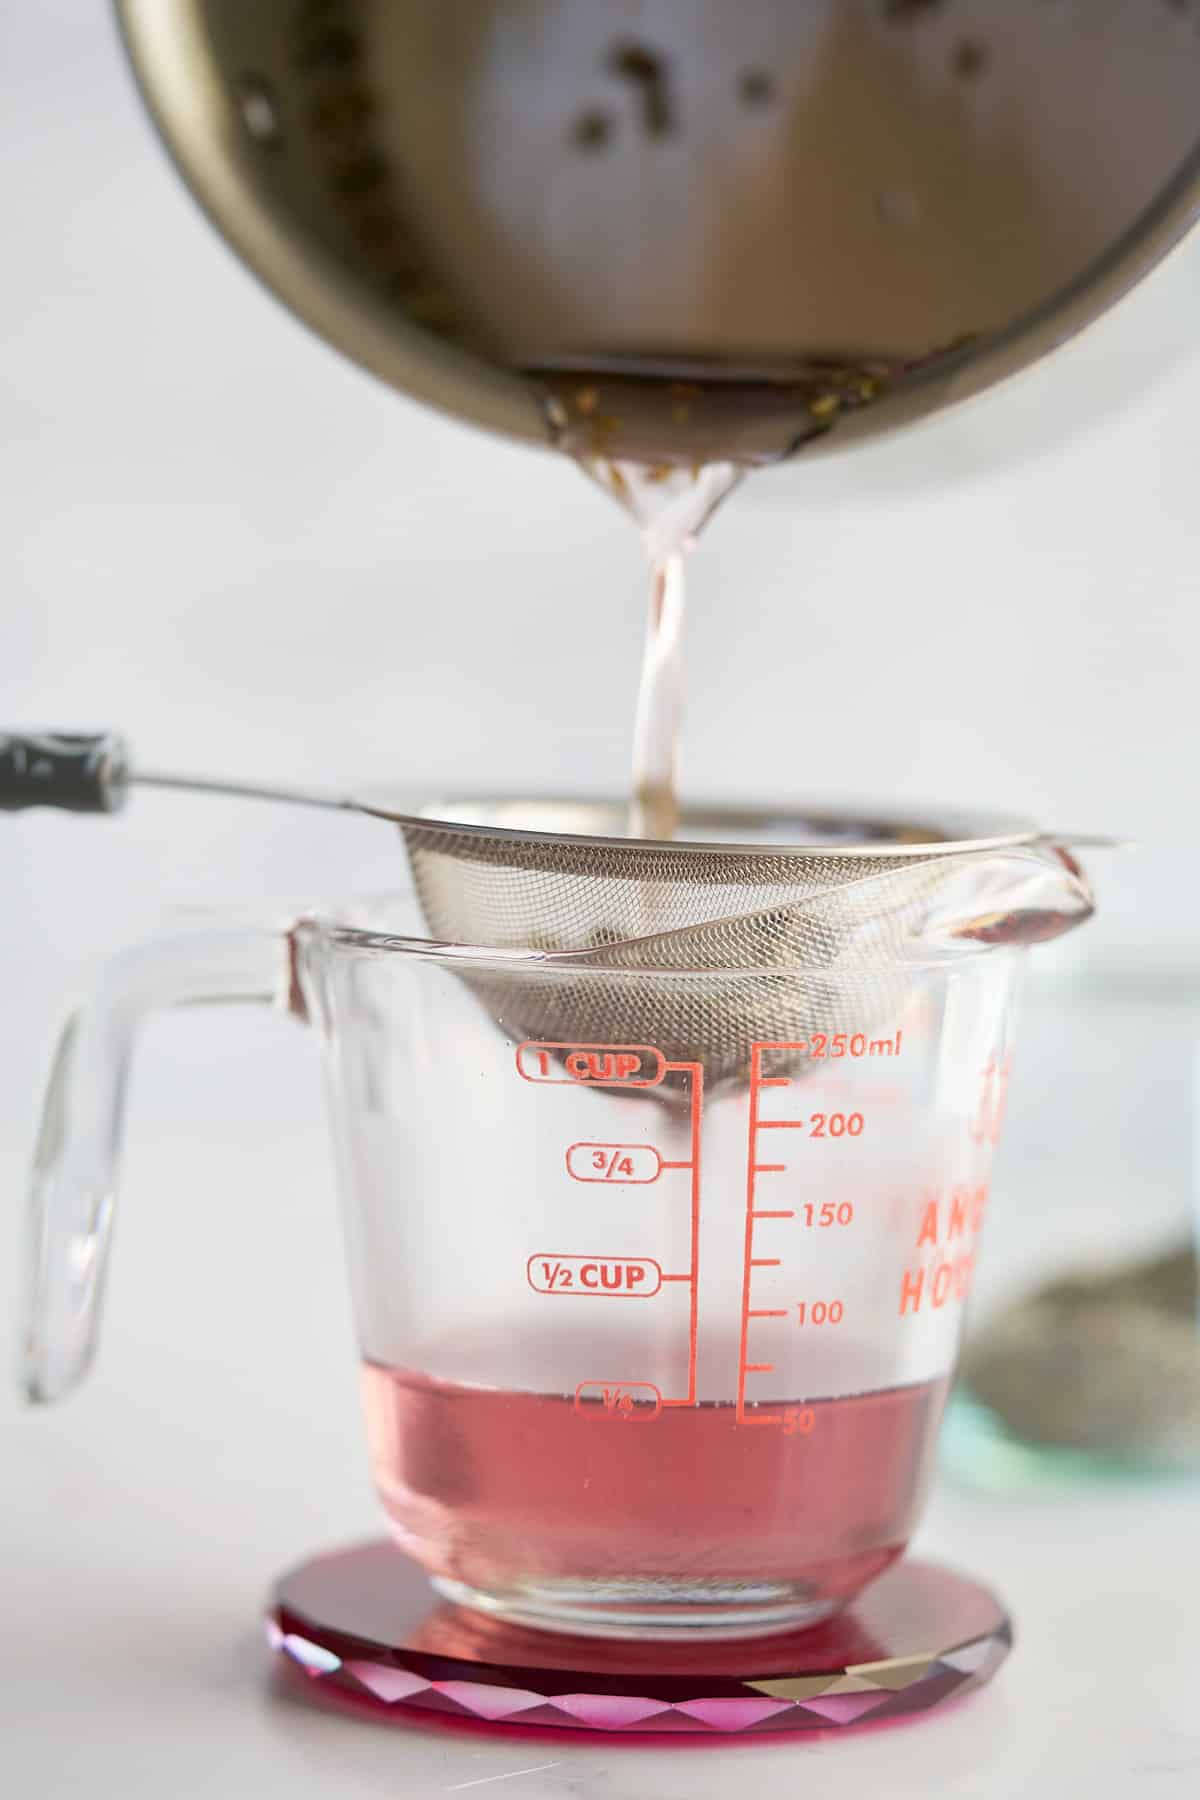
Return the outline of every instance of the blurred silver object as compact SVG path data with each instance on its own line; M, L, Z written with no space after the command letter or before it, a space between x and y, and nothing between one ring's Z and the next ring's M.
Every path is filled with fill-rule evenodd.
M978 392L1058 346L1132 286L1192 224L1200 201L1200 38L1191 9L1139 0L813 0L689 0L611 6L572 0L117 0L125 35L146 99L181 170L215 223L271 288L325 337L394 386L489 428L576 451L666 463L772 461L803 445L854 443Z

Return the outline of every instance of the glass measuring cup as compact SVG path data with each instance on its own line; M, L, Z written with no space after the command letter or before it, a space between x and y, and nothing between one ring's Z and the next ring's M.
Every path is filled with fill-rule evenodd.
M1025 944L1087 917L1091 900L1078 873L1045 851L1054 925L1004 914L997 856L978 863L985 917L940 913L925 935L889 946L884 981L813 966L703 970L746 1018L782 993L801 1004L816 993L862 1011L862 1029L751 1043L743 1072L709 1095L704 1057L688 1061L631 1032L598 1040L586 1023L601 980L610 1012L614 982L638 995L698 980L696 970L568 968L543 955L431 943L412 936L408 904L390 899L304 918L279 931L211 930L143 947L119 957L65 1035L49 1093L35 1174L33 1299L26 1361L30 1393L51 1400L81 1378L94 1347L112 1208L124 1089L139 1019L154 1006L219 999L271 1002L315 1027L324 1046L376 1484L398 1540L452 1598L527 1624L617 1635L743 1635L816 1621L850 1598L902 1552L920 1508L974 1262L1008 1079L1011 1007ZM549 983L568 984L579 1034L547 1041L523 1030Z

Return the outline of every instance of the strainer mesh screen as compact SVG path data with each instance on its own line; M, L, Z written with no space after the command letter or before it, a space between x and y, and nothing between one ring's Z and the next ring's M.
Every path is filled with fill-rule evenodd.
M701 1062L711 1085L744 1077L754 1041L803 1042L815 1031L867 1031L897 1010L908 984L902 961L928 930L930 918L953 902L994 852L926 841L907 851L904 827L891 835L892 854L880 854L880 834L857 850L744 848L717 843L699 848L465 828L443 819L401 823L426 926L440 941L545 953L557 962L521 971L465 970L462 978L508 1035L549 1041L654 1045L671 1061ZM1062 882L1063 868L1030 834L1002 854Z

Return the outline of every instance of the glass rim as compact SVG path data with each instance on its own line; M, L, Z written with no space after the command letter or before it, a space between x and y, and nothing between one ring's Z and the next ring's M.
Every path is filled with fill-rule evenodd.
M372 955L397 955L464 973L472 971L536 978L565 977L592 981L667 982L674 980L741 981L794 977L818 978L827 983L869 983L888 973L949 972L1003 955L1020 953L1031 946L961 940L947 945L942 955L884 956L849 967L817 963L787 962L713 966L696 964L626 966L594 960L598 951L557 952L460 944L354 926L310 912L288 926L289 939L311 933L336 950Z

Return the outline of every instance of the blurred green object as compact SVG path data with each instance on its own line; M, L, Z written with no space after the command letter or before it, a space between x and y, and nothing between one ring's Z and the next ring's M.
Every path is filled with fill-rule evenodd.
M1190 1240L1164 1254L1098 1274L1060 1278L1006 1308L967 1344L943 1439L943 1458L951 1472L991 1485L1200 1472L1200 1339L1197 1335L1198 1262Z
M1200 1474L1200 1466L1161 1462L1144 1458L1069 1449L1054 1445L1030 1442L1009 1432L997 1414L974 1398L969 1388L958 1387L948 1408L940 1442L941 1467L952 1479L996 1490L1028 1490L1036 1487L1069 1489L1085 1485L1143 1482L1148 1479L1185 1480Z

